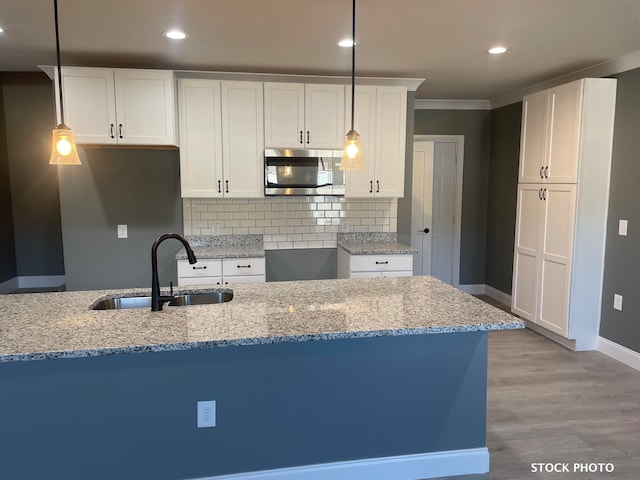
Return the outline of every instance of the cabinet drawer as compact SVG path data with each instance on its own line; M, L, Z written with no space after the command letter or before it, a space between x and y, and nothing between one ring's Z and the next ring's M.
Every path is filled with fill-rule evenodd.
M350 258L350 268L351 272L364 271L399 271L403 270L412 271L413 265L413 259L411 254L400 254L396 255L352 255Z
M200 260L196 263L192 265L186 260L177 260L177 267L178 277L203 277L222 276L222 263L220 259L206 259L204 260Z
M230 284L251 283L262 283L266 281L265 275L224 275L224 284Z
M231 259L222 259L222 272L225 277L232 276L259 275L265 275L265 258L233 258Z

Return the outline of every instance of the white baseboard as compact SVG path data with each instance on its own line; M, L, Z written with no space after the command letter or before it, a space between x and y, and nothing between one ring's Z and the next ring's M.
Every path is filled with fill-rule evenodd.
M0 283L0 294L5 294L13 291L19 288L19 282L18 277L14 277L14 278L8 280L4 282Z
M598 337L597 344L597 349L598 351L635 369L640 371L640 353L634 351L602 337Z
M568 339L548 330L547 329L525 319L525 326L530 329L555 342L561 345L570 350L576 351L576 341Z
M487 448L459 450L359 460L304 466L202 478L198 480L349 480L357 479L378 480L414 480L418 478L423 479L448 476L488 473L489 469L489 453Z
M19 288L41 288L58 287L64 284L67 278L63 275L52 275L50 276L21 276L17 277L18 279Z
M482 284L461 284L456 287L466 293L473 295L485 294L486 289L486 285Z
M485 284L485 294L494 299L506 305L511 306L512 296L501 291L495 288Z

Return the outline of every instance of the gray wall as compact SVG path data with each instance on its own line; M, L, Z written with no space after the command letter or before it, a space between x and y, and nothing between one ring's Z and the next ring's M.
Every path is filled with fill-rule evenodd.
M406 145L405 166L404 189L404 197L398 199L398 214L397 227L398 241L406 245L411 245L412 191L413 163L414 120L415 121L414 107L415 103L415 92L408 92L407 97L408 102L407 107L406 132Z
M428 110L416 109L415 116L414 135L464 135L464 165L461 234L460 269L460 284L485 284L486 231L487 227L487 196L489 173L489 147L491 128L491 111L450 110Z
M640 353L640 284L637 279L640 268L640 255L638 249L640 245L640 163L637 156L640 151L640 136L637 131L640 124L640 68L618 75L616 110L607 233L602 309L600 332L601 336ZM618 222L621 218L629 221L628 236L618 236ZM623 296L623 311L613 310L613 298L614 292Z
M266 273L266 281L287 281L321 279L337 279L337 249L328 249L302 249L280 250L267 250L265 255Z
M522 102L493 110L491 117L490 154L487 216L486 273L486 284L507 294L511 294L512 286L513 252L514 245L520 137Z
M10 177L6 138L3 92L0 87L0 284L17 276L15 244L12 209ZM2 81L2 77L0 77L0 84Z
M4 116L6 124L6 147L10 170L12 212L14 227L17 274L23 276L64 275L58 189L57 168L48 165L51 150L51 131L55 126L52 83L44 73L5 73L3 77L2 86L4 101Z
M150 252L154 239L166 232L182 233L183 229L179 168L179 155L177 150L124 149L120 148L79 148L82 166L64 167L59 168L60 198L64 247L64 260L68 290L81 290L150 287L151 281ZM170 281L177 282L176 264L173 257L182 245L174 240L167 240L158 250L159 274L161 285L168 285ZM127 224L129 238L117 239L117 224Z
M15 479L183 479L338 461L486 447L487 332L462 333L331 340L82 358L0 363L0 479ZM217 400L217 427L195 429L197 400Z

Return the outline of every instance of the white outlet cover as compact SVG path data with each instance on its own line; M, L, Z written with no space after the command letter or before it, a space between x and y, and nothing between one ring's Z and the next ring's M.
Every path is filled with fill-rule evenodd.
M622 296L618 294L614 294L614 309L621 311L622 311L622 304L623 298Z
M619 220L619 229L618 234L621 236L627 236L628 221L626 220Z
M119 224L121 225L117 225L117 238L128 238L128 229L126 224Z
M216 400L210 401L197 401L197 428L207 428L216 426Z

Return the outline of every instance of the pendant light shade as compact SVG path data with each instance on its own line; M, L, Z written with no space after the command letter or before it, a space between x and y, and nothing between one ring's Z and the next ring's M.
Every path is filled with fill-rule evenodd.
M351 128L346 135L342 158L340 166L340 170L349 171L362 171L365 169L360 140L360 137L354 127L355 93L355 48L356 44L355 29L356 7L356 0L353 0L352 31L352 65L351 104Z
M60 54L57 0L54 0L54 7L56 43L57 68L59 97L60 119L61 123L52 131L52 151L49 163L51 165L80 165L81 163L77 151L73 132L64 122L64 111L62 82Z

